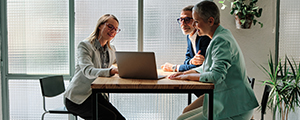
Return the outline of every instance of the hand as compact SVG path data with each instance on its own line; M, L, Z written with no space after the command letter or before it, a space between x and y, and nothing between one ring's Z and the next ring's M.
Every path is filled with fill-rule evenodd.
M163 65L161 65L161 69L164 71L169 72L173 72L172 68L173 64L167 62Z
M112 68L110 71L110 75L118 74L118 68Z
M179 72L169 75L169 77L167 78L171 79L180 75L186 74L199 73L197 71L193 70L189 70L184 72Z
M190 71L182 72L178 72L173 74L168 77L169 79L174 80L188 80L199 81L200 77L200 74L198 73L194 70L188 70Z
M203 63L205 59L205 57L199 53L201 53L201 50L199 50L197 54L191 59L191 64L195 65L199 65L203 64Z
M172 74L169 76L167 77L170 79L175 80L176 79L177 81L179 77L178 76L184 75L184 72L179 72Z
M175 77L170 78L168 79L175 80L189 80L189 74L181 74L183 75L179 75Z

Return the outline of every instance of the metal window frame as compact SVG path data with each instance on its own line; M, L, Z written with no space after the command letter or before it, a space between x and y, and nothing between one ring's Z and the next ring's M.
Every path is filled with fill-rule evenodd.
M9 91L8 80L11 79L37 79L37 80L41 77L45 76L48 74L42 75L37 75L15 74L9 74L8 71L8 45L7 40L8 42L7 21L7 0L1 0L1 7L0 5L1 14L0 18L1 22L0 25L1 29L0 33L1 37L1 84L2 106L2 120L6 120L10 119L9 106ZM70 79L74 74L75 70L75 4L74 0L69 0L69 56L70 54L69 62L70 60L69 67L70 65L69 71L69 75L64 75L65 80L66 79ZM137 40L138 44L137 49L138 47L138 51L143 51L143 0L138 0L138 32L138 36Z
M7 11L6 6L7 1L5 0L1 0L0 8L1 16L0 15L1 21L0 25L1 31L0 30L1 36L1 86L2 104L2 119L4 120L8 120L9 118L9 108L8 83L8 79L6 78L7 74L7 49L6 51L7 47Z
M1 14L0 18L1 22L0 25L1 29L0 33L1 39L1 85L2 105L2 120L8 120L10 119L9 106L9 91L8 80L13 79L37 79L37 80L41 77L46 76L49 74L41 75L36 75L16 74L9 74L8 71L8 45L7 40L8 42L7 13L7 0L1 0L0 9ZM74 46L75 42L74 38L75 34L75 14L74 10L75 6L74 4L74 0L69 0L69 51L69 57L70 55L69 61L70 59L69 66L69 75L64 75L64 79L70 80L69 79L74 75L75 67L75 48Z
M139 51L143 51L143 36L144 38L143 33L143 21L144 21L143 17L144 11L143 12L144 5L143 7L144 3L144 0L138 0L138 22L137 35L138 33L137 38L137 48L138 46L137 50Z
M8 41L7 34L8 36L7 29L7 0L1 0L0 3L0 14L1 12L0 21L1 19L0 26L1 30L0 28L1 54L1 84L2 106L2 120L6 120L10 119L9 108L9 101L8 80L11 79L37 79L46 75L35 75L13 74L8 74L8 54L7 47L8 49L7 42ZM65 75L64 77L65 79L69 79L74 75L75 67L75 44L74 46L75 40L75 5L74 0L69 0L69 48L70 60L69 67L70 65L69 71L70 71L69 75ZM137 31L138 35L137 40L138 44L137 47L138 51L143 51L143 28L144 0L138 0L138 26ZM276 20L276 36L275 41L276 39L275 46L275 61L278 61L279 41L279 14L280 0L277 0Z

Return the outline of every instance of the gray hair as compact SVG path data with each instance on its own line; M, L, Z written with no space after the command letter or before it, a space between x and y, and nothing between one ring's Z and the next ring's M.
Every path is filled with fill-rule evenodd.
M194 5L190 5L185 7L181 10L184 11L191 11L192 12Z
M213 17L214 19L214 25L218 25L220 22L220 14L219 9L215 3L211 1L202 1L200 2L194 6L193 10L206 22L207 22L210 17Z

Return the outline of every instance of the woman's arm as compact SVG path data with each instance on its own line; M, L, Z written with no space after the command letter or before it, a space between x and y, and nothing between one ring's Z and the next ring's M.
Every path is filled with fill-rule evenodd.
M170 79L183 74L196 73L198 72L194 70L187 70L189 71L181 72L177 72L173 74L168 77Z
M200 73L199 73L194 70L188 70L190 71L182 72L178 72L173 74L168 77L169 79L176 80L186 80L199 81L200 75Z
M96 67L97 65L95 64L99 64L100 60L96 60L101 58L93 56L93 54L94 51L90 45L86 42L80 42L78 46L77 52L78 56L77 63L79 67L84 75L86 77L90 79L94 79L98 77L99 76L110 76L110 69L112 68L104 68Z

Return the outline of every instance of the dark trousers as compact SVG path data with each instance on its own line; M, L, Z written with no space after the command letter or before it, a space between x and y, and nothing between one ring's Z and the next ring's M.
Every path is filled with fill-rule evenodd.
M125 119L117 109L108 101L101 95L98 95L98 116L99 116L98 120L125 120ZM74 103L68 99L66 97L66 107L68 110L69 111L77 115L86 120L91 120L92 118L92 99L91 94L82 104L78 104Z

